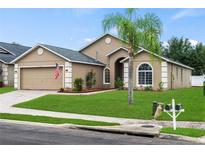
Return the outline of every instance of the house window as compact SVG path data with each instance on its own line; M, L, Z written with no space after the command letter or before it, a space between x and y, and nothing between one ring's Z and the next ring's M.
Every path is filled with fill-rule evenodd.
M142 64L141 64L138 69L138 84L141 85L152 85L152 67L148 64L144 64L146 63Z
M104 76L103 78L104 80L104 84L110 84L110 69L109 68L105 68L104 70L104 74L103 72Z

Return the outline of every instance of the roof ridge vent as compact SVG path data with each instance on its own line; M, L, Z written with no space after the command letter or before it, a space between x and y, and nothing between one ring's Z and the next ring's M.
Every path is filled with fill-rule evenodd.
M15 45L19 45L20 47L21 44L17 42L12 42L11 44Z

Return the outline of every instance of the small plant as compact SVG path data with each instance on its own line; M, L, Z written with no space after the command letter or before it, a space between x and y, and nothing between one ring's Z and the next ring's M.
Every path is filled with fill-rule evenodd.
M92 86L96 84L96 73L92 72L94 71L92 69L91 71L87 73L86 78L86 87L88 88L92 88Z
M3 70L0 66L0 77L3 73Z
M144 90L143 84L142 86L141 84L139 90L142 90L140 91Z
M0 79L0 87L3 87L3 80Z
M162 91L163 90L164 82L161 81L159 84L159 90Z
M152 91L152 87L151 86L147 86L143 89L146 91Z
M60 88L59 92L64 92L64 88Z
M123 89L124 84L122 80L120 80L122 79L118 77L116 81L115 79L115 87L121 90Z
M83 88L83 84L84 82L82 78L76 78L74 82L74 91L77 92L81 92Z

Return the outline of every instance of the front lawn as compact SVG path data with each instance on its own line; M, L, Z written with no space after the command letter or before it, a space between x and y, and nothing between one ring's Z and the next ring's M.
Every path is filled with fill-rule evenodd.
M183 136L198 137L205 136L205 129L201 129L189 128L178 128L174 131L172 127L166 127L164 128L163 128L159 131L162 133L172 134L185 135Z
M0 94L6 93L9 92L14 91L14 88L12 87L4 87L0 88Z
M43 116L34 116L30 115L16 114L0 113L0 119L18 120L21 121L38 122L42 123L57 124L65 124L65 123L81 125L94 126L111 126L120 125L117 123L112 123L97 121L86 120L78 119L59 118Z
M188 88L186 89L171 90L163 92L154 92L136 91L134 94L135 103L132 105L128 105L127 100L127 91L117 91L102 93L94 95L86 96L77 96L55 95L49 95L45 96L26 102L15 105L15 107L27 108L43 110L62 112L75 113L93 115L97 115L115 117L129 118L144 119L153 119L152 114L151 116L152 110L152 101L159 101L169 103L171 103L172 98L175 98L176 102L181 104L185 107L185 112L181 114L178 118L178 120L189 121L205 121L205 97L203 94L202 88ZM163 113L159 120L171 120L169 116L165 113Z

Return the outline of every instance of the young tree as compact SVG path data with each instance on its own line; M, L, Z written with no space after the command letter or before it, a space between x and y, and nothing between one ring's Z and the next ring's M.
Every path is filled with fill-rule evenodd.
M194 75L201 75L205 74L205 46L202 45L202 43L198 43L200 44L197 44L190 56L191 58L191 60L189 64L191 65L188 65L194 68L194 69L192 73Z
M191 44L188 39L184 39L183 37L180 38L175 37L171 38L168 42L168 47L165 47L163 50L163 55L174 60L182 63L187 64L187 62L193 49L192 45Z
M104 18L103 23L104 32L111 30L112 28L116 28L118 33L118 36L128 44L128 54L129 58L128 65L128 103L131 104L133 103L133 65L134 53L137 53L139 49L139 46L144 46L142 47L146 48L152 52L159 52L160 50L160 43L159 38L161 34L162 30L162 24L160 20L156 15L152 13L148 13L143 16L137 16L136 11L136 9L130 8L131 9L126 9L126 10L123 14L121 13L113 13L109 15L108 15Z

